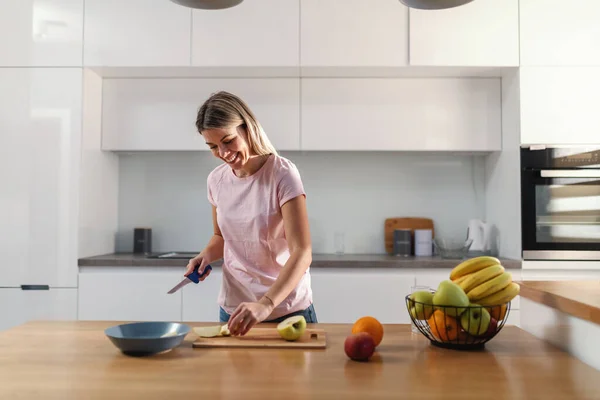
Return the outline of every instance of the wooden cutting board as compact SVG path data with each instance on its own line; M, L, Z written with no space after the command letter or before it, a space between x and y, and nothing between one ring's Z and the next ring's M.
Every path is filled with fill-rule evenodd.
M401 217L399 218L389 218L385 220L384 228L385 244L385 249L388 254L393 254L393 234L395 229L411 229L413 242L413 255L414 253L414 229L432 229L432 239L434 236L434 229L433 220L428 218L406 217Z
M307 328L303 336L299 339L295 341L285 341L274 328L252 328L245 336L221 336L208 338L202 337L198 337L192 344L194 348L291 348L314 349L325 348L327 344L326 337L326 332L322 329L311 329Z

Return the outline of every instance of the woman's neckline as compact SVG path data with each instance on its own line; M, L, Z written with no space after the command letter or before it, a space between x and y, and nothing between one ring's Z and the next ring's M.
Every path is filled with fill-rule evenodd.
M249 175L243 176L238 176L233 169L234 168L229 168L231 174L235 179L242 180L247 180L256 178L264 169L265 165L272 159L274 159L274 155L272 154L268 154L267 157L260 167L253 173Z

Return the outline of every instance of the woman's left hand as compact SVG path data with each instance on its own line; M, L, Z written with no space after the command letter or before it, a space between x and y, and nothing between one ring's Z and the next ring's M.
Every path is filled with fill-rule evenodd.
M228 328L232 336L233 335L237 335L244 336L254 325L263 321L270 315L273 309L272 305L265 304L258 302L250 302L248 303L241 303L232 314L228 323Z

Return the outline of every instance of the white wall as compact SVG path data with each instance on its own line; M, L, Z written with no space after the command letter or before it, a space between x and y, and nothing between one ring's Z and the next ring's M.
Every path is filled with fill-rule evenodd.
M519 73L516 69L512 74L505 76L502 81L502 152L496 152L487 157L485 165L485 206L487 222L494 224L497 238L496 245L500 254L506 257L521 259L521 219L520 160L520 121L519 88Z
M84 70L83 77L83 121L81 159L81 169L79 185L80 200L78 257L84 257L114 252L115 240L117 227L118 205L118 155L101 151L102 80L100 76L89 70Z
M335 251L333 242L334 232L345 232L346 253L384 253L383 227L385 218L400 216L420 216L433 218L437 234L465 237L468 219L484 217L484 157L450 154L382 152L281 152L298 166L307 192L308 209L314 252L331 254ZM196 251L202 249L212 233L210 206L206 198L206 176L220 162L207 152L140 152L120 155L119 180L119 231L117 243L117 251L132 251L133 227L144 226L153 228L153 251Z

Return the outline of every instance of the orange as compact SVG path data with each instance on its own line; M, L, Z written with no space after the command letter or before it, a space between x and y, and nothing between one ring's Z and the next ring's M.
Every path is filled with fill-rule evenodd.
M431 333L439 340L444 342L456 340L459 334L460 328L457 319L447 315L442 311L438 309L434 311L434 312L431 316L427 321L430 327Z
M492 318L496 319L499 322L504 319L507 311L507 304L504 304L500 306L485 307L489 312Z
M352 328L352 334L363 332L370 334L373 338L377 347L382 341L384 332L382 324L375 318L370 316L366 316L358 319L354 324Z

